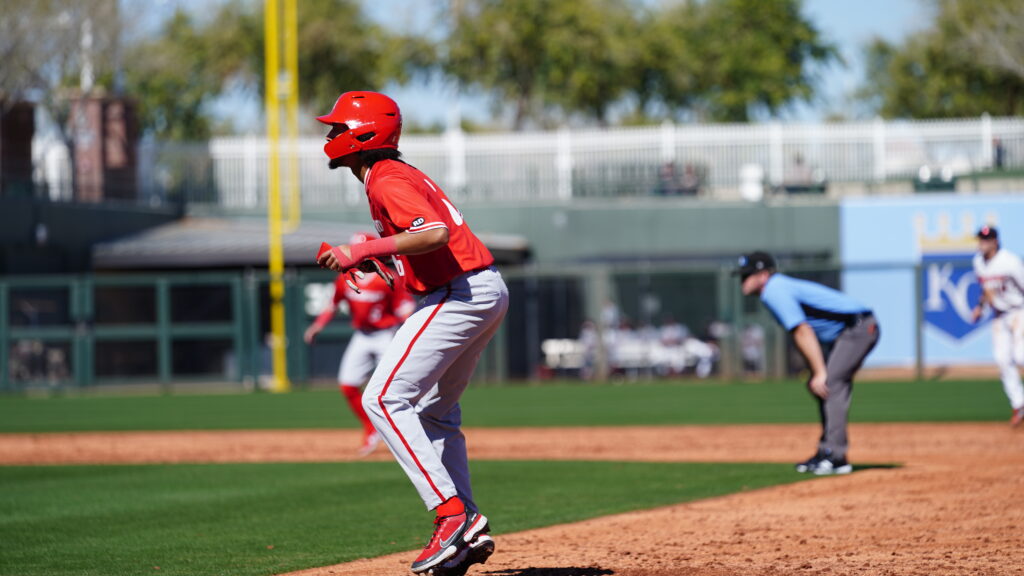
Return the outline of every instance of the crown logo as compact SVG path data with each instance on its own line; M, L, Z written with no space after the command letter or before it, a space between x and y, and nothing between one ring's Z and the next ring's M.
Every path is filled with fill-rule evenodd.
M974 214L970 212L964 212L959 215L960 224L955 233L951 224L952 218L950 212L941 212L936 215L934 226L929 228L928 217L923 214L916 214L914 218L914 224L919 253L969 253L977 250L977 227ZM994 213L988 213L983 220L985 224L996 226L998 222L998 216Z

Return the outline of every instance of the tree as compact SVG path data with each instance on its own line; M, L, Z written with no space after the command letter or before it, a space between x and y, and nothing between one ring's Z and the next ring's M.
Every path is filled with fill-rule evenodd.
M698 46L700 5L689 2L681 2L643 13L640 18L641 33L637 35L638 60L626 70L637 104L636 116L641 119L649 115L651 105L659 106L662 112L654 116L678 116L680 112L690 111L698 99L699 94L698 77L701 64Z
M75 139L82 136L78 122L71 122L72 102L80 97L116 89L117 73L120 51L121 24L117 0L38 0L31 2L0 2L0 54L3 64L0 68L0 112L21 101L29 101L46 112L68 152L71 165L72 188L79 189Z
M686 115L714 120L745 121L758 112L776 113L792 102L814 98L815 66L828 64L837 58L837 52L801 14L799 0L717 0L665 3L650 9L643 3L626 0L579 0L571 2L551 0L462 0L456 4L455 25L448 39L444 71L464 84L493 92L502 101L515 103L515 126L520 129L527 119L542 120L553 106L565 115L578 114L605 123L610 108L617 103L636 102L636 116L643 117L656 108L669 116Z
M696 53L697 71L695 104L699 116L716 121L746 122L757 112L775 114L797 100L812 101L818 80L815 69L838 60L837 51L802 14L800 0L707 0L694 15L695 23L687 29L696 36L688 44Z
M975 116L987 113L1002 115L1018 115L1024 112L1024 76L1014 71L1014 61L1022 60L1019 39L1013 40L983 37L994 26L1001 29L1021 26L1020 22L995 23L992 19L994 14L1014 15L1018 19L1024 14L1012 0L981 0L967 4L951 0L936 1L937 14L932 26L910 37L899 46L877 39L868 48L868 83L859 94L884 117L937 118Z
M117 0L36 0L32 2L10 2L0 3L0 74L0 101L11 103L21 100L31 100L40 104L56 117L66 116L69 92L77 85L90 84L81 88L89 89L96 85L109 89L118 57L118 39L121 35Z
M132 53L143 56L126 62L130 92L139 99L143 113L143 126L162 138L183 139L205 139L212 129L209 105L227 92L263 99L264 86L264 24L263 3L231 0L203 19L178 10L155 37L143 40L131 48ZM389 82L407 80L416 70L427 67L433 58L432 46L424 40L394 34L371 22L357 0L304 0L298 5L299 93L300 105L322 112L327 110L341 92L350 90L379 89Z
M531 119L542 123L553 107L567 114L580 113L600 121L605 120L608 107L626 93L630 86L622 80L622 75L633 62L633 44L636 40L634 11L628 0L519 0L512 2L497 0L461 0L454 3L453 27L444 47L445 57L441 63L443 71L463 84L494 93L500 101L509 102L514 106L514 125L519 130Z
M985 67L1015 75L1019 78L1024 78L1024 3L1003 0L986 0L967 2L960 0L945 0L962 37L955 47L970 57L976 57Z
M139 125L162 140L206 139L211 134L211 123L205 109L222 90L227 78L220 74L215 62L224 55L219 54L190 14L179 8L164 24L157 35L132 47L132 56L126 64L125 71L127 90L138 102Z

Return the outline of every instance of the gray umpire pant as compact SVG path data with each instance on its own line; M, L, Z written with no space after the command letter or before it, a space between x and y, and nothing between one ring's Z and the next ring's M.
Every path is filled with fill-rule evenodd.
M844 330L828 349L826 361L828 397L823 400L818 398L822 425L822 435L819 442L819 452L829 455L834 459L842 459L846 457L848 446L848 414L851 402L853 379L866 357L877 344L880 333L878 323L872 314L859 319L855 323Z

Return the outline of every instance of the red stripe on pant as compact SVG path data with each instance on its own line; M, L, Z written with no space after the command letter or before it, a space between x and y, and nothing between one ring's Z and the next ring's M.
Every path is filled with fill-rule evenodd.
M395 376L411 352L412 348L418 339L441 309L451 294L450 286L445 295L410 342L405 352L389 376L377 400L380 407L390 425L431 487L440 499L444 501L445 497L438 489L429 475L392 419L385 406L383 400Z

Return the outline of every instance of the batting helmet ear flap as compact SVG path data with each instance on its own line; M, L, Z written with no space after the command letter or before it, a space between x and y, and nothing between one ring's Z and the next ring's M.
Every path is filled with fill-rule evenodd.
M325 154L332 160L338 159L349 154L357 152L361 149L358 140L352 137L350 130L346 133L339 135L326 143L324 147Z

